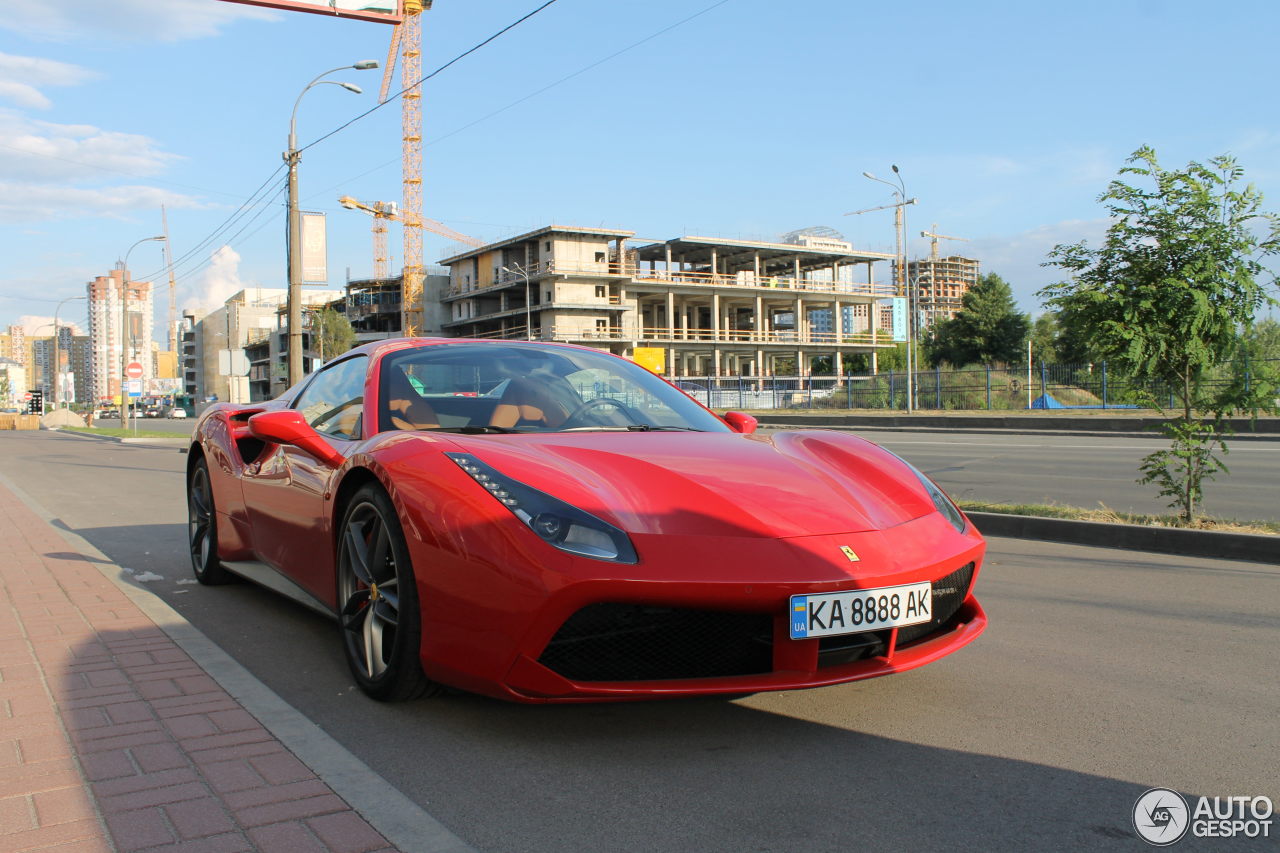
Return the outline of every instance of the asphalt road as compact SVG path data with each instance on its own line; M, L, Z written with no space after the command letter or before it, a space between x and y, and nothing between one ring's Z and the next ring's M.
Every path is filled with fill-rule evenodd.
M460 694L406 705L378 705L356 692L343 663L334 624L250 584L208 589L189 583L181 452L53 434L0 432L0 472L120 565L160 576L146 584L280 695L464 839L481 851L769 851L998 849L1011 850L1146 849L1133 835L1129 814L1139 794L1154 785L1202 795L1266 794L1279 801L1280 689L1274 676L1280 639L1280 569L1274 566L1181 558L1013 540L993 540L978 589L992 626L973 646L922 670L856 685L726 700L573 707L517 706ZM1178 849L1275 849L1275 838L1264 843L1181 842Z
M1144 513L1169 513L1168 500L1158 496L1156 486L1136 483L1141 458L1167 445L1159 439L1088 436L1048 436L1031 433L1007 434L982 434L941 431L914 433L867 430L861 435L911 460L958 500L966 499L1008 503L1054 504L1097 509L1100 503L1115 511ZM1229 471L1204 484L1203 513L1226 519L1280 521L1280 441L1238 441L1230 444L1226 460Z

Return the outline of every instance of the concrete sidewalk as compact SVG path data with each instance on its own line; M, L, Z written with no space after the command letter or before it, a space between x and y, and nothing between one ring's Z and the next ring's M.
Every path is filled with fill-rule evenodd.
M119 569L79 550L0 483L0 852L54 849L70 851L385 851L397 849L196 662L107 574Z

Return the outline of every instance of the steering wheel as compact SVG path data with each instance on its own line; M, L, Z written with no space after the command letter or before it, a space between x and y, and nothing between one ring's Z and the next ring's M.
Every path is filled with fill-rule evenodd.
M586 401L567 417L565 421L560 425L560 429L569 429L580 425L578 421L595 408L603 406L611 406L622 413L633 423L638 422L638 415L627 406L614 398L604 397L597 397Z

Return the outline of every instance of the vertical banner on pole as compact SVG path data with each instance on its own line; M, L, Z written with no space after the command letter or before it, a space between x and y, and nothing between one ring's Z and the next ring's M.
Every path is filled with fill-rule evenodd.
M308 212L300 212L301 233L302 277L303 283L318 284L328 284L327 263L326 219L324 213Z

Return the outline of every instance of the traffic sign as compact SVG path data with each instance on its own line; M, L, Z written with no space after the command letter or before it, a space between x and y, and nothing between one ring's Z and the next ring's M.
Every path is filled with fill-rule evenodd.
M125 373L127 378L134 380L141 379L143 375L143 367L141 363L135 361L129 363L126 367Z
M131 379L126 384L126 389L128 397L142 397L142 381L139 379Z
M33 397L32 393L29 391L23 394L22 399L25 402L29 402Z

